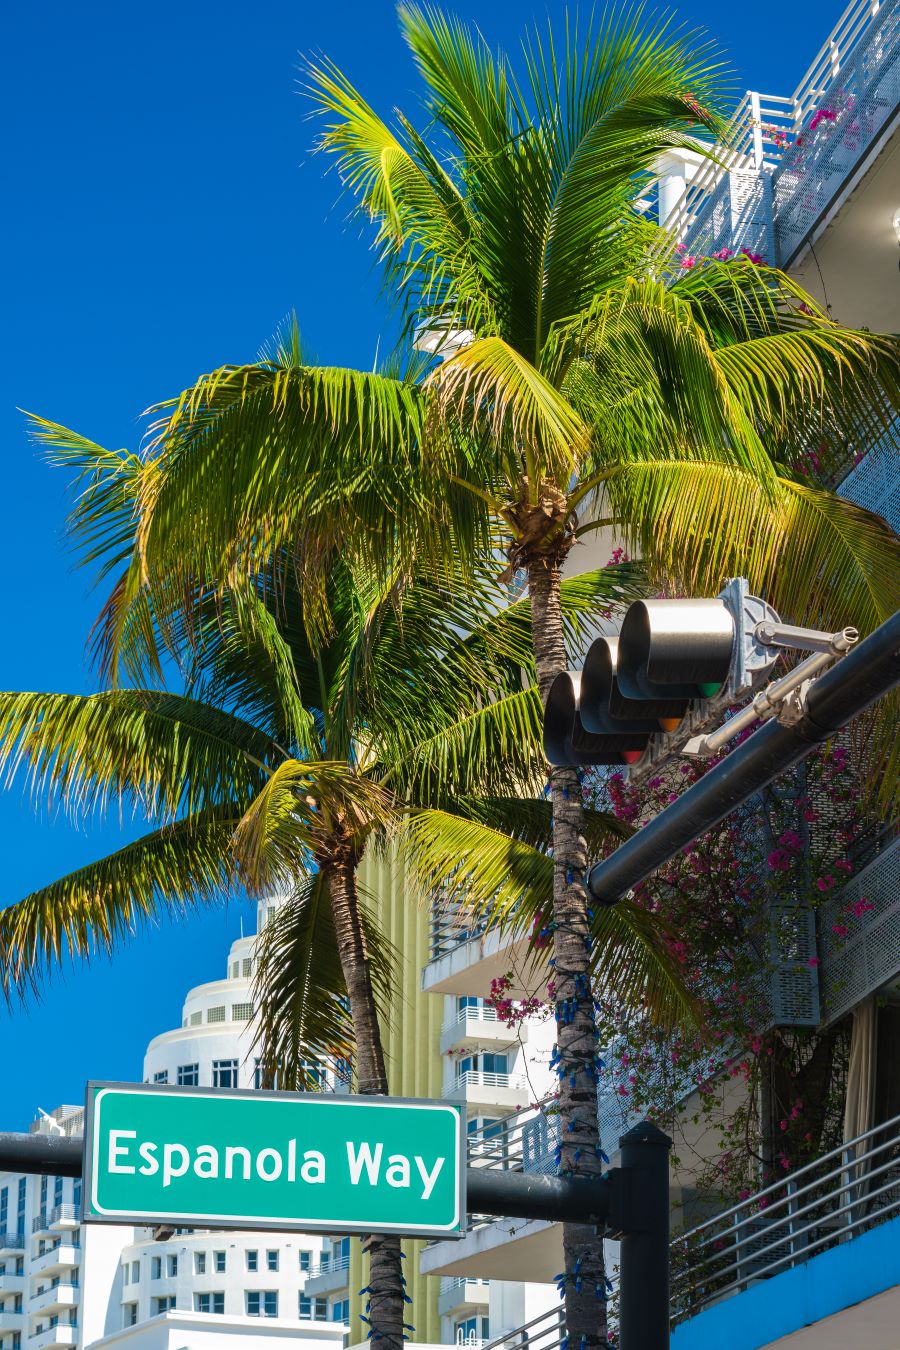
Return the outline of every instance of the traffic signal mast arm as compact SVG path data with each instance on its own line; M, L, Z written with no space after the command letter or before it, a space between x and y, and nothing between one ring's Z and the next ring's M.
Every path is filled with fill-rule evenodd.
M544 749L550 763L561 765L625 765L632 782L675 753L711 757L754 721L777 715L783 721L800 717L810 682L829 664L849 651L859 635L850 627L834 634L786 625L767 602L750 594L747 580L736 577L716 597L685 600L649 599L636 602L625 611L619 635L603 634L589 648L582 671L562 672L550 688L544 715ZM783 647L815 653L776 683L762 688ZM756 692L752 702L717 730L708 731L728 710Z
M798 720L804 711L809 683L838 657L845 655L858 640L857 629L847 628L831 635L812 630L768 623L758 625L756 632L757 640L766 646L813 649L815 653L779 680L765 687L755 696L750 704L712 733L692 738L683 745L682 754L693 757L710 757L715 755L732 739L755 721L777 716L779 721L787 723Z

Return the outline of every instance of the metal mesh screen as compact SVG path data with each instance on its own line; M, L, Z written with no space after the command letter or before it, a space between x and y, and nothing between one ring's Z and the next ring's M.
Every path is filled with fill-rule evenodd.
M900 838L895 837L836 895L822 909L821 936L822 952L821 983L826 1019L832 1022L896 975L900 969Z

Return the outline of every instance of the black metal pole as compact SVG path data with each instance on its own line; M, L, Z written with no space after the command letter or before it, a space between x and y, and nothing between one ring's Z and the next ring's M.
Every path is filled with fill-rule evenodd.
M610 1201L608 1175L596 1181L564 1177L547 1176L484 1168L468 1168L466 1175L467 1206L469 1213L506 1217L533 1218L553 1221L605 1225L609 1212Z
M624 1233L621 1238L620 1267L619 1350L669 1350L669 1152L672 1140L649 1122L643 1121L621 1137L619 1178Z
M0 1171L78 1177L82 1176L83 1158L83 1136L66 1136L54 1134L33 1134L0 1132Z
M810 686L806 710L792 726L770 721L743 744L732 751L704 777L611 854L588 870L585 883L593 898L602 904L614 904L684 847L720 821L755 792L805 756L900 682L900 611Z
M551 1221L604 1224L609 1213L609 1185L606 1176L595 1182L487 1168L467 1168L467 1203L469 1212L523 1218L539 1218ZM0 1171L70 1176L82 1176L83 1160L83 1136L66 1137L48 1134L0 1133Z

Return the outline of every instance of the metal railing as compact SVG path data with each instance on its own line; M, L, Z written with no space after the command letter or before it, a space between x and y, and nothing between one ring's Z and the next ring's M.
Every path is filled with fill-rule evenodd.
M50 1225L63 1222L70 1221L77 1223L81 1223L81 1207L71 1203L64 1203L56 1206L49 1212L49 1221Z
M468 1070L458 1074L452 1086L444 1091L444 1097L452 1097L465 1092L470 1088L478 1087L527 1091L527 1083L524 1077L506 1072L499 1072L480 1070Z
M495 1023L499 1020L495 1008L488 1005L478 1007L468 1006L459 1009L454 1017L448 1020L442 1027L442 1032L449 1032L459 1025L464 1025L470 1022L480 1023L487 1022Z
M476 1285L488 1287L490 1283L488 1280L474 1277L458 1276L451 1276L447 1277L441 1277L438 1291L442 1294L450 1293L467 1285Z
M24 1233L18 1233L8 1232L0 1235L0 1249L19 1250L24 1251L25 1245L25 1237Z
M562 1305L541 1314L517 1328L487 1343L484 1350L559 1350L566 1340L566 1332L564 1310Z
M853 860L860 868L848 883L821 907L819 928L822 957L820 976L826 1022L831 1023L895 976L900 963L900 837L887 829L863 842L865 846Z
M690 1230L672 1243L672 1320L685 1320L706 1305L747 1288L749 1284L777 1274L900 1214L900 1115L821 1156L794 1173Z
M350 1254L342 1254L333 1258L323 1253L318 1262L311 1264L308 1274L309 1278L335 1273L348 1271L350 1264Z
M701 218L714 213L720 220L709 241L717 248L726 242L764 251L774 243L773 215L779 217L779 230L785 236L771 261L784 263L805 232L786 220L795 207L809 217L808 187L796 194L793 184L785 184L784 199L774 204L763 180L776 176L781 168L796 169L801 155L813 170L813 161L823 159L809 143L819 124L827 123L819 133L831 177L846 173L891 114L891 107L861 111L858 106L867 99L889 104L893 101L891 68L897 31L897 0L851 0L790 98L749 91L734 111L726 144L715 145L715 158L703 161L664 224L694 249L700 246ZM835 166L830 126L844 120L846 125L833 128L851 153L845 164ZM817 182L813 195L821 197L824 181L820 171L801 175ZM823 209L831 195L830 190L818 205Z
M448 954L465 943L483 935L489 927L489 919L484 915L477 917L469 910L457 904L450 905L438 897L432 902L432 913L430 929L430 960L436 960Z

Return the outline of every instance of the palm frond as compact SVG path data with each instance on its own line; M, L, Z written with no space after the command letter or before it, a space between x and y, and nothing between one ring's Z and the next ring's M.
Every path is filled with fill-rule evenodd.
M327 879L322 872L314 871L295 879L288 899L276 909L259 938L253 987L254 1025L259 1035L260 1064L263 1080L284 1090L309 1090L318 1087L318 1067L324 1061L340 1071L353 1058L355 1043L336 938ZM395 979L397 955L369 911L363 917L378 1010L386 1008Z
M400 834L401 860L417 884L427 891L438 890L442 900L494 925L525 934L550 921L553 898L553 858L529 843L476 821L442 811L424 810L411 813ZM668 944L670 936L659 918L627 901L613 907L602 907L593 919L592 971L602 993L614 994L619 1008L647 1011L662 1026L696 1026L697 1008ZM543 949L533 948L532 966L535 973L547 955Z
M281 758L268 737L243 720L210 705L169 693L137 690L117 690L91 695L28 693L0 693L0 773L6 772L8 782L19 772L26 774L34 791L77 812L102 809L113 799L128 800L149 816L160 815L166 819L204 809L224 801L247 800L262 788L269 776L270 766Z
M134 937L141 927L161 914L180 915L191 907L222 901L236 881L230 844L241 810L233 804L226 803L181 819L65 876L0 911L0 984L6 997L38 989L40 981L67 958L88 958L96 951L111 957L120 943Z

